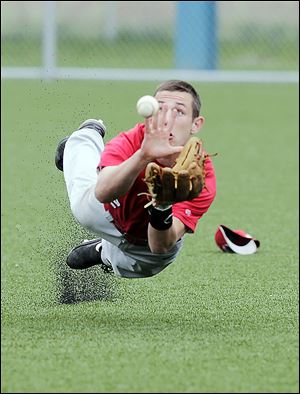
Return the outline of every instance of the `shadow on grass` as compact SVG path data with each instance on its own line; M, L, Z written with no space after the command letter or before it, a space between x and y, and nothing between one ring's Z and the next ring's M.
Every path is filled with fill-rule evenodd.
M59 262L57 265L56 275L57 279L57 302L60 304L73 304L86 301L95 301L100 300L111 301L115 299L116 295L116 278L111 274L104 273L99 266L91 267L84 270L74 270L68 267L66 263Z

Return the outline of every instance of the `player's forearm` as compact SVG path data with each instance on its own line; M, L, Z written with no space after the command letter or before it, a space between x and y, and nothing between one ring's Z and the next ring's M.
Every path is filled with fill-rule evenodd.
M174 246L177 241L177 235L175 230L172 225L170 229L162 231L161 231L154 229L149 223L148 230L148 241L150 249L152 253L166 253Z
M178 240L184 235L186 230L184 225L178 218L174 217L171 227L165 230L156 230L149 222L148 229L148 242L150 249L153 253L166 253L171 250Z
M116 166L109 166L102 169L99 173L97 182L95 190L95 195L98 200L103 203L110 202L119 197L123 195L131 188L133 184L140 172L144 169L148 162L141 154L140 150L135 152L131 157L122 163Z

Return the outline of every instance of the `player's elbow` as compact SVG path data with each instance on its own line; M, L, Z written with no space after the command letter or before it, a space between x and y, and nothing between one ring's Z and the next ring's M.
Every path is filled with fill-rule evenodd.
M95 196L98 201L102 203L106 203L109 202L106 194L103 190L103 188L101 188L97 185L95 189Z
M155 247L151 248L150 246L151 253L156 254L164 254L168 253L171 248L159 247L160 248Z
M112 182L113 177L109 172L105 171L106 169L106 168L100 172L98 176L97 182L95 187L95 191L94 191L96 199L101 203L109 203L113 201L114 199L118 198L116 185Z
M174 247L175 243L173 242L152 242L154 243L149 242L149 247L152 253L157 254L165 254L169 252Z
M98 182L96 185L94 193L97 200L101 203L108 203L112 202L115 198L113 190L111 190L109 185L106 186L108 187L103 186L103 184Z

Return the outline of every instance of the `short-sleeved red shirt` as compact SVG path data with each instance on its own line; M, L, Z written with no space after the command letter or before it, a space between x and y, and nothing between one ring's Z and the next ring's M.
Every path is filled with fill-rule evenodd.
M127 193L111 203L105 203L105 209L109 211L114 220L116 226L122 233L126 233L133 239L147 239L147 231L149 220L148 210L143 207L149 201L145 195L137 195L148 191L143 179L146 172L142 171L137 178L132 187ZM182 221L188 229L189 232L194 232L198 221L208 209L213 202L216 192L216 182L215 173L211 159L209 157L205 162L205 170L206 176L205 180L206 188L203 189L199 196L190 201L181 202L173 205L173 215ZM141 146L144 136L144 124L137 124L133 129L121 133L106 144L98 168L109 166L119 165L133 155Z

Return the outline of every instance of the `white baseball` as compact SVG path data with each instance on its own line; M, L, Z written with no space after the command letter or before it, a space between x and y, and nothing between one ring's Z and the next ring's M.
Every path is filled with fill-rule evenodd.
M146 96L141 97L137 102L136 108L139 115L145 118L147 118L154 115L158 112L159 108L159 104L157 100L152 96L148 95L144 95Z

